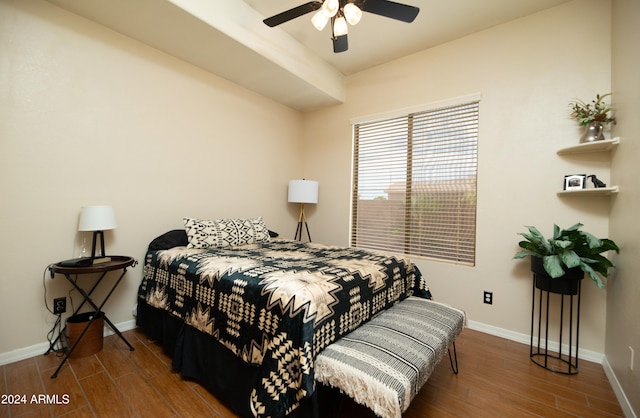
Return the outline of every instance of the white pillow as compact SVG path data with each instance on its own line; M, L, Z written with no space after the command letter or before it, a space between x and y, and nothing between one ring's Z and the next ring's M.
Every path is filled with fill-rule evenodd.
M270 235L262 217L246 219L233 219L203 220L188 218L183 218L188 240L188 248L204 249L243 245L270 241Z

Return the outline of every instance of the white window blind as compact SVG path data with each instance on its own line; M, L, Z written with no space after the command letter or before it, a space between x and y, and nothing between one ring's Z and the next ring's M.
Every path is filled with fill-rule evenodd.
M471 265L475 264L477 159L479 114L479 101L473 101L391 118L354 124L354 162L351 245L357 247L391 251Z

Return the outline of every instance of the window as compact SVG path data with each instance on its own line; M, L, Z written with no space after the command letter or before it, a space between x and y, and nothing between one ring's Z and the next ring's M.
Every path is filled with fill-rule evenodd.
M354 162L352 208L351 246L390 251L471 265L475 264L477 161L479 113L479 98L467 99L465 102L397 116L354 123Z

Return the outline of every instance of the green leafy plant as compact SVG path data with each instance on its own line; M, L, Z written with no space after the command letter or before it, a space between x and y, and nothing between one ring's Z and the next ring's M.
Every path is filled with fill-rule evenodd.
M599 288L606 287L599 275L608 278L609 268L615 267L611 261L601 254L610 250L619 252L619 248L615 242L609 239L600 239L589 233L580 230L583 224L578 223L566 229L561 229L555 224L553 238L547 239L534 226L528 226L529 233L518 233L526 239L517 244L523 249L514 255L517 260L528 256L541 258L546 272L553 278L563 277L566 269L578 267L594 280Z
M592 100L589 104L580 100L575 100L569 103L570 108L572 109L571 116L576 119L581 126L588 125L591 121L610 122L615 122L615 118L609 115L611 111L611 106L601 101L606 97L611 95L611 93L601 95L597 94L595 100Z

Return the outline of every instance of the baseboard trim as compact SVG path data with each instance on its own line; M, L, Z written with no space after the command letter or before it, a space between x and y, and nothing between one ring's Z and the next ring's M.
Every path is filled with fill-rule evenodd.
M492 335L518 342L524 344L530 344L530 335L520 333L470 320L468 320L468 328ZM0 354L0 365L8 364L38 355L42 354L47 351L50 343L46 342ZM602 353L581 349L579 352L579 358L598 363L603 365L604 356ZM121 331L133 330L136 326L136 321L133 319L115 325ZM105 326L105 336L114 334L110 327ZM557 342L549 342L553 344L557 346ZM569 347L562 347L564 349Z
M530 334L524 334L470 320L468 322L468 328L517 342L528 345L531 343ZM602 353L584 349L579 349L578 358L597 363L602 365L604 358L604 354ZM549 341L550 346L557 347L558 345L558 341ZM562 348L563 352L568 352L568 345L563 344ZM544 340L541 341L544 345Z
M45 342L14 350L4 353L0 353L0 366L37 356L45 353L49 348L49 342ZM136 328L136 322L134 318L133 320L125 321L115 325L122 332ZM109 327L105 325L104 335L106 336L114 334L113 330Z
M611 366L605 356L602 364L606 375L619 402L624 414L625 418L637 418L637 416L633 410L630 402L620 384Z

